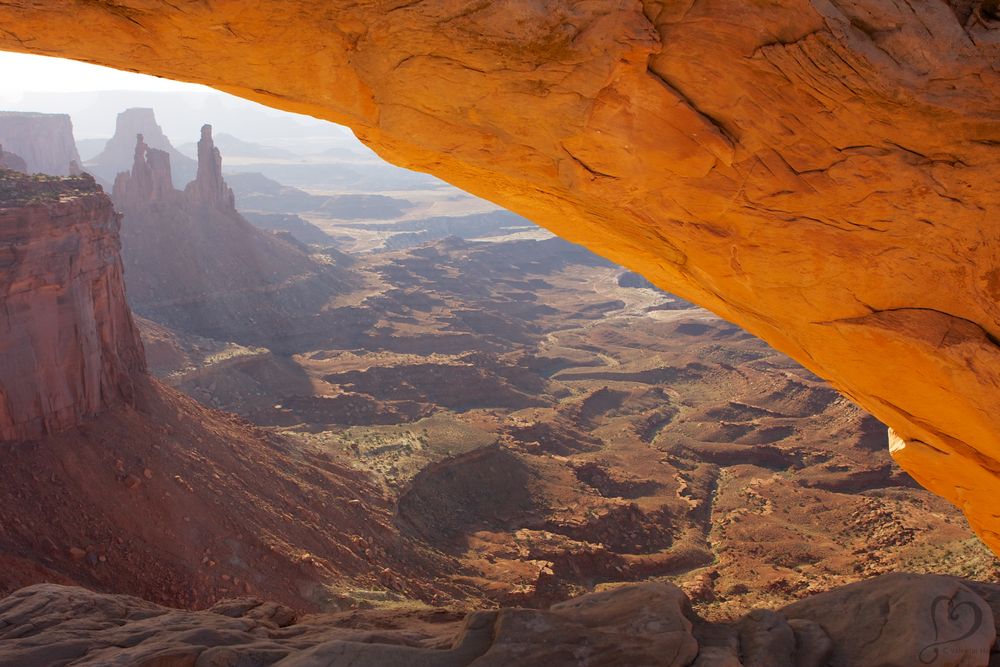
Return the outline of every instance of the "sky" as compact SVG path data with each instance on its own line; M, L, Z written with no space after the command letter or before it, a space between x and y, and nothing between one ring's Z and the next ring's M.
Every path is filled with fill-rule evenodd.
M208 89L200 85L178 82L146 75L131 73L95 65L57 58L0 51L0 101L14 102L20 99L24 92L81 92L103 90L186 91L203 91Z
M200 131L201 124L208 122L244 134L249 141L265 116L287 118L286 127L290 123L308 124L319 133L340 136L349 132L325 121L319 129L314 119L302 117L295 121L292 114L276 111L201 85L181 82L60 58L0 51L0 110L66 113L72 115L76 139L109 138L114 131L117 112L131 106L154 107L157 111L159 124L173 140L183 143ZM260 127L260 132L275 131L275 127Z
M59 58L0 51L0 110L69 114L72 118L75 140L80 141L105 141L114 133L117 114L128 107L149 107L155 109L158 123L176 145L197 141L203 123L211 123L217 132L233 134L244 140L263 143L311 154L335 148L346 148L364 155L368 153L349 129L310 117L277 110L197 84L186 83Z

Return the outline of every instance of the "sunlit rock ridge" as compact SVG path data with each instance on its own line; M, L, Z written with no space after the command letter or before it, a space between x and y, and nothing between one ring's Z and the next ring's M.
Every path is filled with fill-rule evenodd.
M68 57L205 84L283 109L312 114L348 125L369 145L394 163L429 172L509 208L646 276L651 281L740 324L819 373L893 428L893 456L922 483L960 505L984 540L1000 550L1000 526L995 497L1000 450L995 406L1000 398L1000 280L996 177L1000 148L1000 27L994 3L974 0L783 0L762 4L737 0L588 2L510 0L476 4L445 0L419 2L151 3L12 0L0 6L0 48Z

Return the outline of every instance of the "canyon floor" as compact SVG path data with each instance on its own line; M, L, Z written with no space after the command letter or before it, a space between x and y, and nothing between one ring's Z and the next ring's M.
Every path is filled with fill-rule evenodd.
M150 364L163 381L212 407L232 412L285 441L301 456L324 458L364 475L387 503L392 528L408 543L422 545L440 565L438 598L405 586L385 587L392 599L448 600L453 603L542 606L616 582L662 580L680 584L706 618L735 617L758 605L772 607L870 576L901 570L994 579L1000 569L951 505L916 486L887 456L885 428L804 369L731 324L647 285L641 278L545 233L513 225L464 239L453 236L394 251L414 225L406 220L353 223L305 214L305 218L350 251L350 267L361 279L356 291L336 295L323 310L324 321L337 323L326 335L294 337L299 350L277 354L265 346L204 339L141 321ZM342 583L341 603L369 606L374 603Z

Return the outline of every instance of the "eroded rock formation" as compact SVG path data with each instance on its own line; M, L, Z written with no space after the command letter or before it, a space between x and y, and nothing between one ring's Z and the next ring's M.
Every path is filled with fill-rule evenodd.
M696 617L683 593L671 584L653 583L626 586L564 602L545 610L511 608L467 614L427 609L402 614L373 611L312 616L298 620L291 609L254 599L227 600L204 612L181 612L125 596L104 595L48 584L23 589L0 602L0 665L148 665L157 664L266 666L276 664L294 666L346 664L404 667L599 665L664 665L680 667L871 665L906 667L921 664L949 667L988 665L996 634L995 611L1000 612L1000 590L995 586L932 576L892 575L804 600L780 611L756 610L732 625L707 623Z
M168 154L173 174L175 186L180 187L195 177L197 166L196 162L175 149L170 142L155 119L154 110L150 108L129 108L117 115L115 133L102 152L87 163L86 167L96 175L112 184L118 174L132 167L137 135L143 135L144 141L148 146Z
M50 114L30 112L13 112L5 111L0 113L0 143L23 160L29 173L40 173L63 176L72 174L71 164L81 162L74 140L70 116L63 114Z
M347 279L347 272L339 267L315 262L306 250L251 225L236 211L233 194L222 177L220 153L212 141L210 125L202 128L197 176L182 192L172 187L170 153L148 146L142 133L134 147L131 171L118 174L112 191L115 204L124 215L122 230L123 251L130 302L139 314L190 333L253 344L278 343L297 330L290 322L304 317L319 323L316 314Z
M211 208L235 212L234 194L225 182L222 175L222 158L219 149L215 147L212 137L212 126L204 125L201 129L201 136L197 144L198 152L198 162L197 177L185 189L185 193L194 205L206 209Z
M134 378L145 369L142 347L126 303L119 250L119 219L110 200L89 176L66 178L31 176L4 170L0 174L0 300L3 304L0 328L0 440L34 439L79 423L83 417L132 399Z
M0 170L0 408L0 480L0 592L42 580L83 584L105 590L125 591L168 604L204 607L229 594L254 592L301 609L315 609L329 601L335 582L388 587L425 600L455 586L435 586L448 562L409 544L393 526L388 498L365 476L324 456L297 450L278 435L261 433L232 416L209 410L146 377L142 345L126 302L118 233L120 216L91 176L55 177ZM127 195L167 204L184 194L171 189L167 156L140 143L135 173L125 180Z
M1000 399L1000 271L1000 242L993 219L998 209L1000 21L994 3L976 1L818 0L592 3L513 0L472 6L448 0L416 3L321 3L305 0L278 5L157 5L131 0L109 4L15 0L0 7L2 48L77 58L205 84L272 105L344 123L390 161L429 172L511 208L749 329L820 374L896 430L893 455L924 484L960 505L985 541L1000 550L1000 526L995 497L1000 458L996 405Z

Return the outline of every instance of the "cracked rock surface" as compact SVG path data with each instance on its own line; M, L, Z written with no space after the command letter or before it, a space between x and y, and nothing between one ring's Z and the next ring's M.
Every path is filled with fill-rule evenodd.
M996 178L1000 147L1000 25L995 2L945 0L676 0L460 2L456 0L246 3L11 0L0 5L0 48L76 58L205 84L287 110L308 113L348 125L382 156L398 164L429 172L512 209L745 327L814 370L893 428L893 456L924 485L955 502L994 551L1000 549L1000 518L995 499L1000 450L995 406L1000 398L1000 248Z

